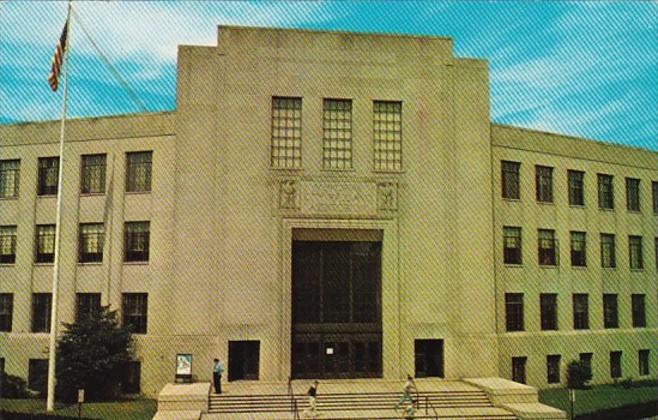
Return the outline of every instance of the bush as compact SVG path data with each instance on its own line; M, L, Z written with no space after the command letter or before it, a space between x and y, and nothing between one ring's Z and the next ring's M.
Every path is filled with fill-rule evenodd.
M569 363L567 367L567 387L570 389L582 389L586 388L588 382L592 379L592 375L590 367L583 363L579 361L574 360Z
M26 398L30 396L30 394L27 389L26 381L22 378L17 376L11 375L4 375L4 379L0 387L1 398Z
M85 401L94 401L115 398L119 393L119 385L120 377L124 364L131 359L132 351L131 345L132 341L130 328L120 327L117 320L116 311L110 311L108 307L103 307L100 311L92 314L73 324L64 324L66 330L58 342L57 349L57 384L56 391L58 398L68 402L76 401L78 389L85 389Z

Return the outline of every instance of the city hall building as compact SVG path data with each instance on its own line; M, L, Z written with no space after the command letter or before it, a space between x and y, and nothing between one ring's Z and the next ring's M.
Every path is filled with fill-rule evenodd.
M52 283L58 169L64 172L59 315L62 322L71 322L104 304L118 310L121 323L134 326L135 361L126 367L125 390L153 395L174 378L176 354L191 354L195 379L209 381L213 357L220 357L228 367L228 380L284 381L292 379L404 378L406 374L452 379L497 376L541 387L566 385L566 363L578 359L590 364L595 384L622 378L657 378L658 370L658 153L491 123L487 61L453 56L452 39L235 27L220 27L217 47L185 46L179 47L176 111L67 121L65 163L58 160L59 121L0 126L0 363L5 371L37 382L46 364Z

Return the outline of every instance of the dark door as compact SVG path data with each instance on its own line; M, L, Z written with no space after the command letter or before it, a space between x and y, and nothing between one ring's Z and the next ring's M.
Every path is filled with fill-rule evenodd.
M420 339L415 341L415 377L444 377L443 370L443 340L435 339Z
M381 377L381 342L382 338L381 309L381 242L317 241L293 241L292 280L292 377L297 378L340 378Z
M259 353L260 341L254 340L249 341L229 341L228 381L241 380L257 380L259 376Z

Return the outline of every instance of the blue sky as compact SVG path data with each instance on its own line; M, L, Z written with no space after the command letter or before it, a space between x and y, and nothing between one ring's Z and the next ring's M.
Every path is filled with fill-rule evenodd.
M74 7L81 22L73 22L71 45L69 115L79 117L140 112L138 108L108 71L81 29L81 24L151 112L175 109L175 70L177 44L215 45L217 24L224 24L447 36L453 37L456 56L488 58L490 70L491 115L494 122L590 138L658 150L658 0L605 2L601 1L469 1L455 2L352 1L271 2L75 2ZM62 93L52 94L46 81L53 49L65 20L66 2L0 1L0 123L59 118Z

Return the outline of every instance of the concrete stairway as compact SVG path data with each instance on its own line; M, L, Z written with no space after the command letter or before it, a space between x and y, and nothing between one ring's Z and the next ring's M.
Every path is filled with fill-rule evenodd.
M494 407L484 392L480 390L459 390L423 391L414 396L416 404L416 419L495 419L505 420L517 418L510 413ZM320 418L349 419L373 419L400 418L400 414L393 409L400 399L400 392L372 392L352 392L318 393L317 407ZM307 406L306 398L298 395L293 398L286 394L236 395L222 395L210 394L208 414L224 418L238 418L245 414L262 419L293 418L295 400L300 415Z

